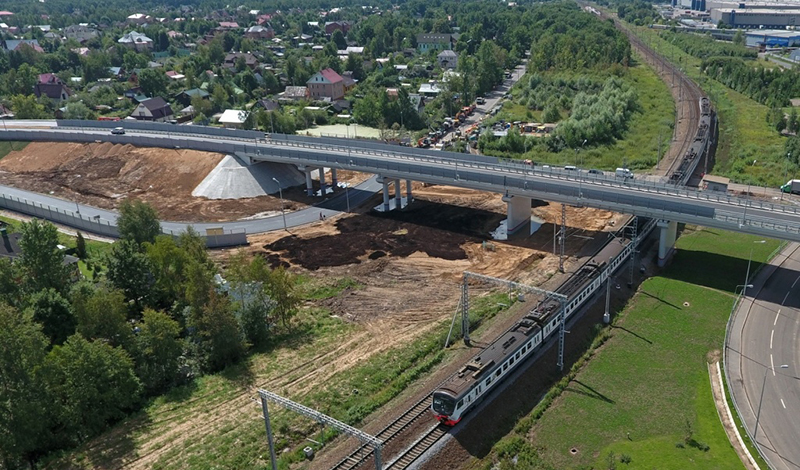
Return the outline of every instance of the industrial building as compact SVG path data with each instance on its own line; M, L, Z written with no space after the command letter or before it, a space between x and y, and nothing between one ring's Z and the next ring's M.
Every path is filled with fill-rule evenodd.
M777 28L785 28L789 27L794 28L795 25L800 25L800 10L757 8L739 8L735 9L713 9L710 11L712 21L716 23L721 22L729 26L737 28L758 28L762 27Z
M800 46L800 31L774 30L754 30L746 32L746 46L751 47L796 47Z

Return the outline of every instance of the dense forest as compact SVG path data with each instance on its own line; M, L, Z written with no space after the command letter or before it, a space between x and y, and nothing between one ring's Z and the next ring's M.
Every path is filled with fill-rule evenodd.
M15 262L0 258L0 391L0 468L25 468L49 452L81 444L143 405L146 399L163 393L202 374L218 371L246 356L249 349L265 347L277 332L287 330L299 302L293 277L281 268L271 270L262 258L248 260L241 254L232 260L225 271L226 283L219 282L217 266L207 257L204 238L190 232L175 238L161 234L155 211L144 203L125 201L120 209L119 226L122 239L114 244L104 262L108 271L96 282L77 280L74 264L65 263L55 226L35 219L20 226L22 254ZM85 257L85 241L79 236L76 255Z

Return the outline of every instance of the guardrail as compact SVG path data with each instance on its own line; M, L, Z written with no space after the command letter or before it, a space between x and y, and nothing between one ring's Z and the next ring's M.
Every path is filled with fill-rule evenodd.
M0 192L0 207L6 209L50 221L87 232L112 238L119 238L119 232L115 220L111 221L104 219L99 216L93 217L87 216L75 211L66 210L5 194ZM199 234L206 239L206 247L213 248L243 245L247 244L246 234L244 230L236 231L231 230L216 234ZM182 233L166 230L162 233L176 237Z

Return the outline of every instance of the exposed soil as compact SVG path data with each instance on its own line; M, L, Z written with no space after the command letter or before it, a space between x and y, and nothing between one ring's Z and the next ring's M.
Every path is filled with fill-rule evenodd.
M130 145L33 142L20 151L11 152L0 161L0 184L51 195L106 209L115 209L123 198L134 197L154 205L162 219L174 221L213 221L232 220L282 209L280 198L271 196L234 200L211 200L191 195L192 191L223 158L221 154L182 149L141 148ZM305 195L304 188L294 187L283 191L287 210L300 209L317 201ZM353 172L339 171L339 180L356 184L367 176Z

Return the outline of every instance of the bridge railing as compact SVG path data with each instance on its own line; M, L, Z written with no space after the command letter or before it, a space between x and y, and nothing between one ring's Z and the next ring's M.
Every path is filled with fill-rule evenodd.
M103 134L103 140L114 143L171 148L177 147L224 153L241 153L254 158L303 165L312 165L371 172L401 178L411 177L423 181L432 177L454 180L462 179L489 186L496 191L498 186L506 190L553 192L577 198L582 196L638 207L649 204L660 207L681 208L675 202L666 203L661 195L677 196L685 199L722 203L737 208L797 214L798 207L777 204L709 192L702 192L604 175L590 175L551 168L532 167L521 162L504 162L494 158L464 160L452 158L439 152L423 153L399 152L380 147L374 149L350 146L350 140L331 143L315 140L307 141L289 138L276 145L276 140L233 141L221 138L205 139L200 136L158 132L147 135L132 133L121 135ZM45 140L91 142L99 139L95 132L79 133L46 129L9 130L0 134L0 138L19 140ZM575 184L569 186L548 184L547 179L570 181ZM698 204L691 204L692 210L698 211ZM622 191L600 191L610 188Z

